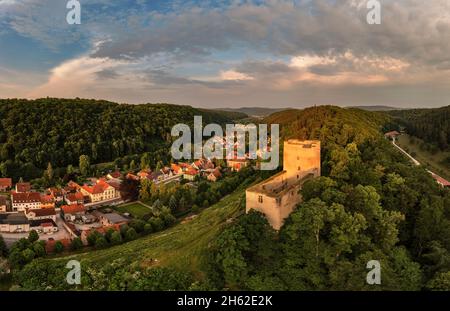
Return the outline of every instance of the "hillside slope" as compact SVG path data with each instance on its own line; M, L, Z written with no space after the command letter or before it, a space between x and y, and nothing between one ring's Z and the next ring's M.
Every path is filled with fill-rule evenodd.
M47 168L48 163L52 164L53 168L64 168L69 165L77 166L80 155L87 155L93 164L113 161L117 158L127 155L138 154L149 151L154 151L168 145L172 141L171 128L178 123L192 124L195 115L203 116L204 123L217 123L221 124L233 122L232 118L237 116L217 111L201 110L187 106L160 104L129 105L96 100L44 98L35 100L10 99L0 100L0 172L5 177L12 177L15 181L22 177L27 180L42 176L42 170Z
M450 148L450 106L432 109L422 109L400 110L392 111L388 112L391 116L395 117L400 124L406 127L408 133L412 135L420 138L430 144L437 146L442 150L446 150Z
M269 124L281 124L281 136L286 139L292 138L303 139L317 139L321 140L323 145L327 146L333 144L344 146L350 142L360 143L369 138L379 137L384 124L389 120L389 117L381 113L364 111L359 109L346 109L333 106L321 106L317 107L313 107L302 110L297 110L293 109L276 113L271 115L263 120Z

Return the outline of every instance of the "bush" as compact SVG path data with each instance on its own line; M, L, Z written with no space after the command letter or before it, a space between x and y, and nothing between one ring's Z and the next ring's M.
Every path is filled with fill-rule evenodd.
M136 239L137 237L137 233L135 229L133 228L129 228L126 233L125 236L126 241L131 241Z
M144 226L144 233L147 234L152 233L153 229L151 225L152 224L146 223Z
M120 232L116 231L113 234L112 232L111 239L111 244L114 245L118 245L122 243L122 234L121 236Z
M108 242L105 237L100 235L96 240L95 242L95 246L97 249L106 248L108 246Z
M149 220L149 224L152 226L152 231L155 232L162 231L160 230L164 229L164 223L160 218L153 217Z

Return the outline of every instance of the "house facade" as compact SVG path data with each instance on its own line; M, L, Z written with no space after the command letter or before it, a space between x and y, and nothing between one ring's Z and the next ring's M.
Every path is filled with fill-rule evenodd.
M23 193L13 192L11 195L12 206L12 210L15 211L24 211L27 209L40 209L42 204L41 200L41 196L40 193L34 192L29 192Z
M120 198L120 192L114 187L109 184L104 180L100 178L94 186L85 185L81 187L81 192L84 195L89 197L91 202L93 203Z
M0 232L13 233L22 233L29 232L30 230L30 223L26 216L22 213L18 213L14 214L0 214Z

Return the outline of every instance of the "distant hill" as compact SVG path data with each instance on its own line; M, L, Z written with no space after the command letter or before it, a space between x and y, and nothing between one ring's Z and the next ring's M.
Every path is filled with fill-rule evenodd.
M252 107L245 107L241 108L221 108L216 110L222 111L226 111L239 113L243 113L251 117L265 117L274 113L290 109L291 108L272 108Z
M399 110L399 108L392 107L388 106L377 105L373 106L350 106L345 108L355 108L364 110L369 111L388 111Z

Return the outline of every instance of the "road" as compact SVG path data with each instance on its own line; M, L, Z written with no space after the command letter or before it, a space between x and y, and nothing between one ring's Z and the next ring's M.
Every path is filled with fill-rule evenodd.
M416 166L420 166L422 164L414 158L408 153L406 151L396 144L396 142L395 137L392 141L393 145L408 157Z
M396 140L395 137L392 141L393 145L408 157L416 166L420 166L422 164L419 161L414 158L408 153L406 151L396 144ZM429 173L434 176L436 176L442 178L442 177L435 173L427 169L426 169L428 173Z

